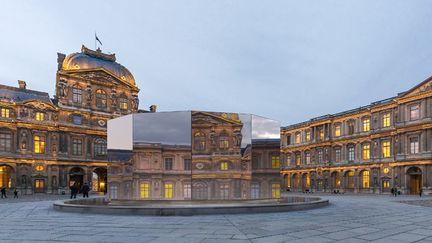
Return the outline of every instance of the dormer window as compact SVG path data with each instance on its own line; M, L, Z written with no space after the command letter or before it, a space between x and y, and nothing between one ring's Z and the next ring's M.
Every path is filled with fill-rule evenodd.
M38 121L43 121L45 118L45 114L42 112L36 112L35 116L35 120Z
M106 92L100 89L96 91L96 106L99 108L106 108L107 106L107 97Z
M1 117L4 118L9 118L10 116L10 109L6 108L1 108Z

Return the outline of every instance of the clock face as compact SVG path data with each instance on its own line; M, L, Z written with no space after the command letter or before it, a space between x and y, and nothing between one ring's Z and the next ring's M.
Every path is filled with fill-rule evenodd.
M101 127L105 126L106 122L105 120L98 120L98 122L99 126L103 126Z

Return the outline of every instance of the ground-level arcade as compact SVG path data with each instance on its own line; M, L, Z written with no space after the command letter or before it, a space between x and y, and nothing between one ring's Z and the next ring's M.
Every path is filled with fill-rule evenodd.
M432 161L412 161L408 162L402 162L362 165L346 165L322 167L316 167L297 169L282 170L283 182L283 190L298 192L327 192L354 193L390 193L392 188L396 188L404 194L419 194L421 190L425 194L432 194Z

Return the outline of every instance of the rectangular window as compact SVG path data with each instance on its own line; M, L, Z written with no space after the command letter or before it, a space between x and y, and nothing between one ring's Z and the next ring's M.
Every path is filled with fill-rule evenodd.
M118 195L118 186L116 185L111 185L109 189L110 198L113 199L117 199Z
M10 116L10 109L6 108L1 108L1 117L5 118L9 118Z
M341 149L339 148L335 148L335 162L340 162L341 160Z
M34 152L40 154L45 153L45 137L43 136L34 136Z
M339 125L335 125L335 135L334 133L335 137L337 137L341 136L341 126Z
M273 183L272 186L272 198L280 198L280 184L278 183Z
M385 113L382 118L382 123L383 127L390 127L390 113Z
M355 147L353 146L349 146L348 149L348 160L350 161L354 161L355 159Z
M390 181L389 181L385 180L387 181L383 181L383 188L390 188Z
M186 199L190 199L191 197L191 186L190 184L187 184L183 185L183 197Z
M311 132L310 131L306 131L305 136L306 141L309 142L311 139Z
M11 151L11 142L12 138L10 133L0 133L0 151Z
M369 171L363 171L362 176L362 188L369 188L370 178L370 176Z
M220 149L228 149L229 147L229 142L227 138L221 138L219 142L219 145Z
M305 154L305 161L307 165L311 163L311 159L310 154L311 153L307 152Z
M172 170L173 168L173 159L171 158L165 158L164 163L165 161L164 165L165 163L165 170Z
M228 162L221 162L220 165L220 170L224 170L222 171L228 170Z
M280 157L278 156L272 156L271 158L272 168L277 169L281 168L280 167Z
M319 129L319 138L320 140L324 140L324 129L320 128L322 129Z
M370 131L370 120L369 118L365 118L363 121L363 132L367 132Z
M348 133L349 135L353 135L355 130L355 126L354 122L349 122L348 125Z
M287 145L291 145L291 136L289 135L286 136L287 140Z
M300 154L296 154L295 156L296 166L300 166L301 164L301 155Z
M418 137L412 137L414 138L410 138L410 152L411 154L415 154L419 153L419 142Z
M78 88L73 88L72 91L72 99L74 103L82 103L82 90Z
M295 136L295 143L298 144L301 142L301 137L300 133L296 133Z
M260 197L260 185L257 183L252 183L251 188L251 195L252 199L259 199Z
M318 162L320 165L323 161L323 151L322 150L318 150Z
M150 184L147 182L144 182L140 183L140 198L142 199L146 199L150 197Z
M75 139L77 138L73 139L72 144L72 154L76 156L78 156L82 155L82 149L83 143L82 139Z
M290 166L292 161L291 160L291 154L287 154L287 166Z
M42 112L36 112L35 117L36 121L43 121L44 119L44 113Z
M191 166L192 162L191 164L191 159L184 159L184 170L190 171L191 170Z
M362 147L362 156L363 160L369 160L370 158L370 144L364 144Z
M164 194L166 199L172 199L173 197L173 184L171 183L165 183L164 188L164 192L165 192Z
M391 153L391 150L390 141L383 141L382 146L382 152L383 158L387 158L390 157Z
M220 198L223 199L228 199L229 197L229 185L227 184L221 184L219 188Z
M128 108L128 103L126 99L122 98L121 98L119 102L119 106L121 110L127 110Z
M410 115L410 120L415 120L419 119L419 105L417 104L418 105L413 105L409 107Z

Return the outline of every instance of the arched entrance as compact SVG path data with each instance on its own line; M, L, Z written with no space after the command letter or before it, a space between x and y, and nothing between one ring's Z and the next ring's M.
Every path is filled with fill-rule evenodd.
M419 194L422 186L422 172L420 168L416 167L412 167L407 170L408 184L407 182L409 193L412 194Z
M3 165L1 166L0 167L0 188L6 187L7 188L11 188L12 186L12 175L13 171L12 167Z
M345 188L346 190L353 191L354 189L355 184L354 181L354 171L350 171L352 170L345 172Z
M302 179L303 183L302 185L303 191L309 192L310 190L310 174L308 173L306 173L302 175Z
M284 184L286 188L285 188L288 192L290 189L291 185L290 181L290 177L289 174L286 174L283 176L284 180Z
M294 191L298 191L300 188L300 178L298 174L294 174L292 178L293 178L292 185L292 190Z
M96 192L101 192L106 193L107 191L107 184L106 186L107 180L107 169L102 167L97 167L99 168L94 169L92 175L92 190Z
M192 191L193 191L192 195L193 199L203 200L207 200L208 198L208 188L206 184L202 182L195 182L197 183L193 183Z
M83 185L84 179L84 175L85 173L83 169L79 167L75 167L71 169L69 173L69 187L73 186L74 185L79 188Z
M331 188L334 190L340 190L340 173L335 171L331 175Z

